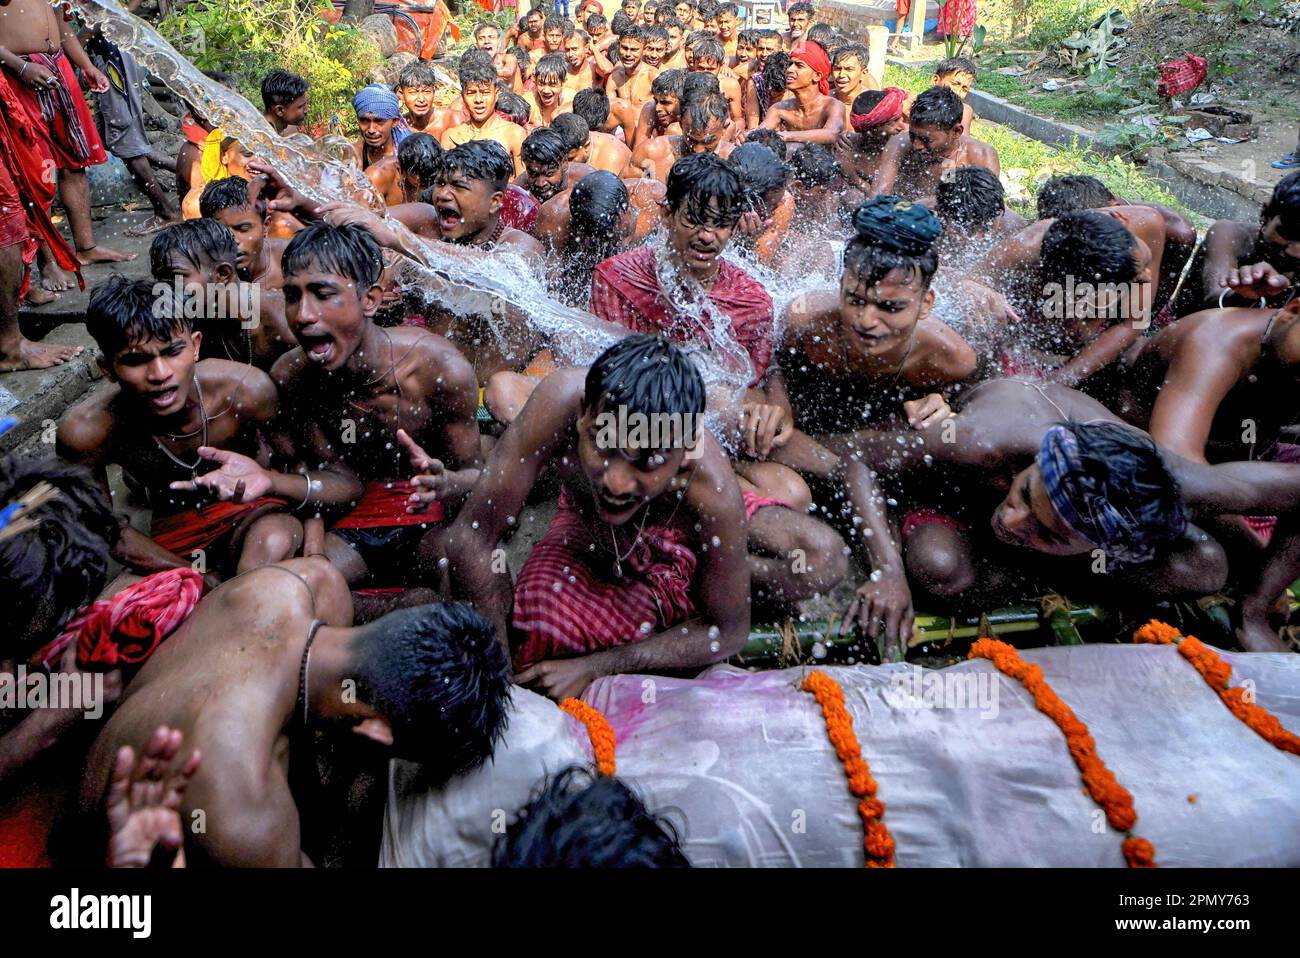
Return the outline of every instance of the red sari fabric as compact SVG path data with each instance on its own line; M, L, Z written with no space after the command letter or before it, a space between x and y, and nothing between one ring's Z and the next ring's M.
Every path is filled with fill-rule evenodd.
M335 524L335 528L382 528L437 523L444 519L444 511L441 503L435 502L425 512L411 513L406 512L412 489L408 480L380 480L367 482L362 497L353 510Z

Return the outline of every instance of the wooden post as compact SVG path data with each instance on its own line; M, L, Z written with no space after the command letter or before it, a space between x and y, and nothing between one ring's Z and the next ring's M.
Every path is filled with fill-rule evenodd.
M927 5L926 0L911 0L908 19L911 35L909 43L910 49L914 50L921 46L923 42Z
M869 53L867 68L871 76L876 80L877 84L883 87L883 78L886 53L889 36L889 29L883 24L872 24L867 26L864 39Z

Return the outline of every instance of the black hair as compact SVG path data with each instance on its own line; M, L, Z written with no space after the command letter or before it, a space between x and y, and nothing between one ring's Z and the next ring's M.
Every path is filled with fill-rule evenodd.
M1103 208L1112 205L1116 197L1103 182L1094 177L1086 175L1064 175L1051 177L1040 189L1037 199L1038 219L1054 219L1073 211Z
M239 177L226 177L221 179L210 181L205 185L199 199L200 217L209 218L226 209L249 210L261 215L265 212L264 204L259 201L251 201L249 194L249 182Z
M802 146L793 153L789 161L793 177L805 188L827 186L835 182L843 173L830 148L826 145L809 143Z
M178 334L188 333L192 328L183 308L178 308L173 287L160 279L153 281L144 279L130 280L117 273L91 289L84 320L87 333L93 338L106 361L111 364L116 355L130 346L153 340L168 342ZM225 227L211 220L205 221L221 229L233 241L233 234Z
M659 414L702 415L705 407L705 386L698 368L685 352L662 337L634 334L619 340L604 351L590 367L586 376L582 408L588 412L625 407L630 414L649 416Z
M520 46L514 46L507 51L516 61L520 77L528 76L532 69L532 63L528 51Z
M589 297L592 277L599 263L618 253L621 243L619 219L630 207L629 195L625 184L611 172L597 170L584 176L572 189L569 200L569 239L562 281L563 290L573 305L585 307L584 297Z
M740 175L729 162L710 152L690 154L677 160L670 169L666 184L665 201L669 210L675 213L684 207L691 219L697 223L719 222L727 226L734 226L743 211L747 197Z
M651 95L670 95L676 97L680 102L684 95L684 85L689 72L679 67L661 71L653 80L651 86Z
M633 26L632 19L620 11L615 13L610 22L610 29L616 36L621 37L632 29Z
M121 524L113 513L110 499L86 468L51 457L31 458L8 455L0 458L0 508L15 503L42 481L55 488L59 494L24 514L37 524L0 541L0 597L11 625L0 643L0 658L26 662L76 611L97 597L108 578L110 553L120 536Z
M1070 212L1054 220L1041 241L1040 268L1044 282L1057 281L1072 273L1080 282L1099 283L1126 283L1135 278L1137 239L1119 220L1092 210Z
M471 83L490 83L495 87L498 77L490 55L486 63L481 57L471 57L468 52L463 58L458 68L458 78L460 87L463 92ZM482 54L487 51L478 51Z
M296 234L283 251L281 262L282 273L287 277L314 268L322 272L338 275L353 282L359 298L378 282L384 267L380 248L371 233L362 226L351 224L337 226L317 221Z
M397 89L420 87L426 86L436 89L439 85L439 77L437 72L430 61L422 60L414 60L401 69L398 76Z
M797 13L807 13L811 18L815 13L815 9L812 3L808 2L797 2L789 5L786 12L788 17Z
M485 68L491 67L494 79L496 75L494 54L475 46L467 49L462 55L458 65L458 71L471 64Z
M696 62L702 59L710 59L715 60L720 64L724 64L726 59L724 44L717 38L707 33L702 36L696 38L687 46Z
M934 69L933 73L941 78L954 74L967 73L973 77L977 75L977 67L970 58L958 56L940 61Z
M645 28L637 24L631 24L619 35L620 39L620 43L626 40L632 40L644 44L645 38Z
M760 202L768 193L785 187L789 173L788 168L770 148L758 142L747 142L733 150L727 160L737 169L747 190L751 195L751 200Z
M680 33L685 33L685 26L680 20L670 13L661 20L656 19L656 25L662 27L667 32L676 27ZM664 9L672 10L672 5L668 3Z
M831 60L833 65L836 54L842 49L847 46L853 45L852 41L838 33L829 37L820 43Z
M172 274L172 256L178 252L197 266L207 261L214 264L227 263L234 267L238 254L238 247L233 234L226 226L209 218L198 218L171 225L158 232L150 244L150 271L155 280L168 281ZM241 180L240 184L247 194L247 183Z
M566 61L562 53L551 53L543 56L537 61L534 71L534 75L537 79L562 80L567 77L568 69Z
M607 18L601 13L592 13L585 19L585 25L589 33L609 25Z
M565 31L566 26L570 26L565 18L553 13L546 15L543 26L543 33L555 30Z
M697 7L702 19L706 21L715 18L717 14L718 6L715 0L697 0Z
M720 82L715 74L699 71L682 71L684 75L682 79L682 93L679 99L681 106L680 112L684 113L685 108L688 103L711 95L721 95Z
M692 97L683 102L679 115L684 122L688 117L691 128L701 131L707 127L711 119L715 119L725 126L730 116L728 101L719 93L709 93L702 96Z
M1279 218L1278 232L1285 238L1291 241L1300 240L1300 170L1288 175L1278 182L1261 212L1261 223L1265 225L1273 218Z
M726 0L717 4L717 13L720 15L725 13L729 13L733 16L738 16L739 12L739 8L737 4Z
M413 132L406 137L397 149L397 159L399 168L403 176L413 177L421 190L433 183L443 163L444 150L433 136L420 132Z
M755 143L768 147L784 165L787 158L788 150L788 143L774 130L760 127L749 131L745 137L745 143Z
M963 165L941 179L936 190L936 212L943 221L967 231L984 230L1005 211L1005 191L998 177L985 167Z
M602 130L608 118L610 110L610 103L607 95L604 90L598 87L590 87L575 94L571 107L572 113L581 117L586 121L589 130Z
M558 135L563 144L566 155L573 150L580 148L588 142L590 132L590 128L584 118L576 113L570 112L558 115L549 128L553 132Z
M867 48L859 43L847 42L835 50L831 58L832 67L840 62L851 57L857 58L864 69L868 66L869 52Z
M850 113L863 115L868 114L877 107L888 94L886 90L866 90L857 95L851 105Z
M744 29L737 32L737 44L744 43L752 47L756 47L759 36L758 31L754 29Z
M502 92L497 95L496 111L501 113L520 126L526 126L531 115L531 107L528 101L520 95L512 92Z
M923 291L928 289L939 264L939 257L933 243L923 252L913 255L886 248L868 234L855 229L855 233L846 246L843 261L843 272L852 272L868 285L880 283L892 270L901 270L910 277L919 277Z
M261 82L261 95L265 110L269 112L274 106L290 104L307 93L309 86L307 79L283 69L274 69L265 75Z
M930 125L949 130L959 125L963 117L963 105L961 100L956 94L944 87L931 87L915 97L909 116L910 126Z
M486 21L478 24L473 31L473 35L476 39L482 31L489 28L495 30L500 34L500 29L495 23Z
M508 724L511 678L509 659L492 623L467 602L442 602L394 611L357 630L350 642L359 696L389 722L393 735L393 751L397 756L418 761L431 782L439 784L481 765L489 757Z
M763 66L762 72L763 86L769 96L785 92L787 88L786 72L791 61L789 52L778 50L769 55Z
M661 40L666 44L669 40L668 32L662 25L654 25L642 28L643 36L643 42L647 42L651 40Z
M469 179L489 182L494 191L504 191L514 173L514 162L508 151L499 143L493 140L472 140L445 152L442 173L448 175L457 169Z
M520 152L523 164L532 163L549 167L556 167L565 162L571 148L563 134L549 127L536 129L524 139Z
M834 27L826 23L814 23L808 29L805 35L805 39L816 42L825 49L826 41L830 40L836 36Z

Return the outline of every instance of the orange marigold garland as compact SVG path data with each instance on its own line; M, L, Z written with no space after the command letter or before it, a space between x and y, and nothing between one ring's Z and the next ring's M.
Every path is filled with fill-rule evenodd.
M586 727L595 757L598 771L609 778L615 776L615 761L616 737L608 721L601 712L579 698L569 698L560 703L560 708L578 720Z
M861 753L860 746L853 729L852 719L844 704L845 696L839 684L823 671L813 671L806 676L802 684L802 689L813 694L821 708L830 738L838 757L844 766L850 792L860 799L858 809L864 825L864 847L866 854L866 867L895 867L894 842L884 822L885 804L876 798L877 786Z
M1134 633L1134 643L1175 644L1179 653L1198 671L1234 716L1276 747L1292 754L1300 755L1300 737L1284 728L1275 716L1262 707L1247 700L1246 689L1228 686L1231 676L1231 666L1213 649L1206 646L1193 636L1183 636L1178 629L1156 620L1152 620Z
M1081 773L1086 790L1096 803L1102 808L1111 827L1125 834L1122 850L1129 867L1155 867L1155 851L1151 842L1132 834L1137 818L1131 793L1121 785L1097 754L1095 742L1085 725L1045 681L1040 667L1024 661L1013 646L995 639L981 638L972 645L969 658L988 658L1000 672L1022 683L1031 694L1038 709L1054 721L1065 735L1070 753Z

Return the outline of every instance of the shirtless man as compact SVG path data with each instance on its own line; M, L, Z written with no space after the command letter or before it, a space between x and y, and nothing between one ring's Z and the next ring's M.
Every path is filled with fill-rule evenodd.
M386 157L394 155L399 141L407 131L401 121L400 101L390 88L382 84L371 84L358 92L352 100L362 137L353 144L356 165L364 170Z
M983 167L959 167L939 183L936 198L922 201L932 207L944 227L944 232L936 246L946 267L963 269L979 261L995 243L1024 229L1027 225L1022 217L1006 205L1004 189L998 177Z
M543 45L543 32L546 14L541 6L531 9L527 14L508 29L502 47L507 48L517 45L527 51Z
M1000 163L996 149L969 136L962 120L961 102L955 94L944 88L934 87L917 96L912 108L908 133L895 136L888 144L872 184L872 195L891 193L911 199L934 195L939 181L950 171L963 166L982 166L1000 175Z
M829 61L820 46L810 41L797 45L791 52L786 74L787 91L793 96L773 105L766 113L760 126L777 130L786 142L833 144L845 125L845 112L842 104L829 95Z
M650 88L656 73L656 68L642 62L641 56L645 38L643 28L632 26L620 37L618 43L619 64L606 81L606 91L612 100L616 97L629 103L634 111L639 110L650 97Z
M445 131L453 126L466 121L467 116L463 111L453 108L442 109L435 106L438 81L437 74L429 61L417 60L404 67L399 74L396 92L405 110L405 119L411 131L425 133L438 140Z
M261 81L261 95L264 106L263 116L281 136L301 132L306 120L308 103L307 96L309 86L307 80L302 77L284 70L278 69L269 72Z
M582 31L575 31L565 40L564 55L567 71L563 84L566 91L577 93L597 85L601 85L599 76L596 72L589 52L587 35Z
M727 99L731 123L738 128L744 125L744 100L739 80L725 67L726 57L721 44L716 38L705 34L697 34L691 38L687 44L687 56L689 68L692 72L711 74L717 78L720 91Z
M791 50L806 38L807 31L812 24L815 14L814 4L807 2L797 2L789 6L786 11L788 19L789 30L781 35L781 39L786 49Z
M726 99L719 94L707 94L685 102L680 121L683 132L678 136L662 136L643 142L633 152L624 177L650 176L664 183L674 163L683 156L701 152L716 153L724 157L730 154L731 144L725 141L729 111Z
M498 116L495 111L497 95L495 71L489 66L473 62L460 64L459 75L463 102L469 118L466 122L448 129L441 139L443 149L450 152L454 147L473 141L495 141L505 149L512 159L515 174L521 173L523 168L520 152L525 135L524 131L513 123Z
M669 16L658 24L667 32L667 40L663 57L659 65L661 71L672 69L686 69L687 65L684 47L684 41L687 29L679 19Z
M867 69L869 54L866 47L857 43L848 43L836 50L831 58L831 85L834 97L845 106L846 116L853 112L852 108L855 100L861 93L881 89Z
M573 24L564 18L554 14L546 17L544 21L543 32L543 42L541 46L533 46L529 51L530 58L535 64L544 56L556 54L563 56L565 41L574 31Z
M170 484L195 479L214 460L237 453L249 458L260 457L263 441L273 438L280 410L274 382L263 372L243 364L216 359L199 360L200 333L193 331L170 287L155 291L153 283L114 277L95 288L85 321L100 350L99 365L108 381L62 416L57 430L56 450L63 459L89 467L107 492L107 466L121 465L129 485L141 493L153 511L148 537L127 524L114 552L120 562L141 573L196 566L214 585L221 577L291 557L302 544L302 524L293 514L293 505L302 501L304 480L287 475L238 504L206 504L202 496L173 490Z
M680 134L680 112L687 72L679 69L664 69L656 76L651 87L652 99L641 108L634 133L627 144L633 150L644 142L656 137Z
M962 102L963 108L962 122L967 131L971 131L974 115L971 106L965 102L969 91L974 87L976 78L976 65L967 57L955 57L940 62L936 67L932 79L932 86L945 88L956 94ZM903 109L905 123L909 118L912 106L915 100L914 95L905 101Z
M344 579L322 556L314 555L249 572L206 597L136 675L90 753L82 783L81 812L99 820L105 783L121 745L144 743L160 725L176 730L202 757L178 809L185 823L201 808L206 829L184 829L186 866L263 867L310 867L299 806L314 798L290 790L290 759L312 756L315 732L359 734L385 747L390 755L420 762L437 782L477 767L490 755L504 727L509 693L508 664L485 619L462 602L399 610L366 626L353 626L353 608ZM341 695L339 689L355 688L355 695Z
M902 118L901 105L906 95L904 90L894 87L870 91L859 94L852 103L848 118L848 128L836 138L834 145L835 155L848 184L870 196L874 179L890 140L903 132L907 127Z
M200 197L200 217L214 220L228 228L235 238L238 252L235 264L238 277L242 282L258 284L259 290L281 290L284 281L280 271L280 257L288 241L267 236L265 199L249 196L260 184L250 183L234 176L208 183ZM292 341L285 339L286 346Z
M566 137L553 128L542 128L531 132L524 142L521 154L524 160L525 172L514 180L514 184L527 190L540 202L544 202L561 191L569 189L588 173L592 172L592 168L581 162L572 162L570 158L571 146Z
M501 49L501 38L499 29L495 24L488 22L482 22L473 30L474 46L494 55Z
M733 655L747 639L749 627L749 576L743 501L728 460L712 437L693 428L705 405L704 383L697 369L680 350L652 336L630 336L608 348L589 369L559 369L548 377L499 441L447 542L451 594L468 599L493 621L503 645L508 639L518 671L516 681L559 701L579 694L600 674L696 670ZM554 524L527 559L512 592L510 578L494 569L493 553L511 518L519 514L544 467L555 464L565 489ZM619 411L627 417L677 413L691 430L645 445L633 432L612 441L599 427ZM643 551L630 559L632 541Z
M667 53L669 38L667 30L660 26L653 25L643 28L642 63L656 71L660 70Z
M395 156L386 158L368 169L365 173L390 207L419 201L423 193L433 182L441 163L444 152L436 139L427 133L412 133L404 139Z
M590 170L604 169L616 175L626 168L630 155L628 148L614 137L604 133L592 133L586 119L577 112L560 115L550 129L561 136L568 151L568 157L577 167L586 167ZM578 95L583 96L590 94L592 99L599 98L598 104L588 104L592 112L608 104L602 91L590 90Z
M182 289L188 316L192 317L196 331L202 333L201 359L215 358L247 363L267 371L279 356L293 347L294 339L286 318L283 292L275 286L241 278L239 271L240 247L233 232L214 218L198 218L168 227L157 234L150 246L150 270L155 283Z
M556 116L570 109L574 95L573 91L565 87L566 67L563 55L549 53L538 61L534 75L535 90L524 94L530 106L529 122L535 128L549 126Z
M1089 392L1112 402L1123 374L1116 360L1149 328L1166 233L1164 217L1149 207L1130 206L1070 213L1058 219L1037 222L998 243L972 271L973 277L991 289L1003 291L1014 309L1026 322L1016 332L1017 346L1028 351L1010 361L1034 367L1053 381L1072 386L1084 383L1103 372L1107 374L1086 385Z
M716 15L713 22L718 40L723 44L727 60L723 62L724 66L735 57L737 50L739 23L738 17L739 9L737 5L729 0L724 0L716 6ZM708 29L708 23L704 29Z
M738 247L750 251L760 263L782 272L781 253L789 246L785 242L794 213L795 199L787 188L789 169L770 148L758 143L746 142L733 150L729 156L751 195L751 209L741 216L735 235Z

